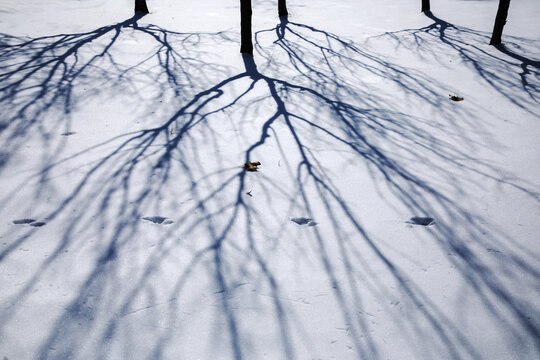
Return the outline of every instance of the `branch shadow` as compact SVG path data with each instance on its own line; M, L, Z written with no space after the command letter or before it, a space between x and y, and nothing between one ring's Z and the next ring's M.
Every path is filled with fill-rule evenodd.
M44 341L34 350L37 358L162 358L184 354L241 359L264 354L269 337L277 357L291 359L319 355L320 348L307 331L315 324L302 306L316 303L318 295L331 297L329 307L336 310L324 324L342 324L346 333L336 354L373 359L384 358L387 350L374 333L369 306L375 302L407 341L418 345L421 357L485 358L456 320L425 292L417 280L401 267L394 251L363 225L361 211L342 188L342 168L328 152L340 154L344 162L363 165L353 174L368 177L381 194L390 193L413 214L438 214L437 230L429 234L497 323L506 323L514 337L516 354L525 357L540 349L537 324L529 320L535 304L513 294L508 282L520 278L536 294L539 271L533 256L492 229L493 236L486 241L481 217L471 213L437 187L437 179L453 179L454 193L464 185L481 188L486 178L538 199L529 186L499 178L498 169L478 161L468 150L467 122L448 121L446 126L410 114L392 100L396 93L375 91L386 85L414 102L424 102L452 121L466 115L466 109L457 110L438 95L445 85L423 73L391 62L337 35L283 18L276 27L255 33L255 48L262 61L243 55L243 72L217 80L210 74L223 71L219 64L201 63L191 41L233 41L224 34L184 34L169 32L154 25L138 26L135 19L84 34L52 36L8 47L7 57L18 58L17 49L27 52L28 61L8 67L2 101L14 103L15 114L1 134L9 140L36 130L39 118L43 121L57 102L64 104L62 122L74 111L72 91L82 84L74 81L95 66L100 80L85 78L89 83L99 83L104 76L114 85L129 78L156 84L155 99L170 97L174 110L143 129L128 132L59 160L51 152L41 171L19 187L20 192L38 178L36 200L43 187L80 166L68 191L46 216L49 224L56 224L61 230L45 259L34 264L22 287L2 299L0 335L7 335L40 284L59 272L74 287L63 310L55 312ZM157 79L147 75L146 60L127 67L110 57L112 46L125 27L158 43L151 57L158 65ZM312 280L326 292L294 296L294 286L287 277L293 265L314 272ZM0 265L17 257L16 250L39 242L38 230L30 229L0 252ZM66 60L106 33L112 35L99 55L66 67ZM477 250L488 246L506 254L504 263L488 262ZM312 227L298 227L286 218L301 215L324 222ZM175 221L163 227L141 219L166 213ZM260 172L250 173L241 164L266 157ZM38 85L29 98L18 98L36 77ZM390 303L399 293L404 312L394 312ZM181 338L193 339L196 349L186 347ZM107 58L108 66L95 65L97 58ZM7 196L1 204L16 201L16 196ZM7 149L14 153L25 141ZM67 42L68 52L56 52ZM55 69L64 67L58 80ZM277 156L278 166L268 164ZM428 179L426 169L437 176ZM282 254L294 254L289 262ZM470 180L470 173L482 180Z
M12 153L19 149L21 141L33 127L41 127L42 147L48 146L50 137L61 134L68 136L72 129L72 113L82 105L114 88L128 93L140 99L139 92L150 85L155 86L154 98L161 100L166 91L173 88L176 98L189 93L189 89L196 89L209 80L204 74L226 70L203 60L201 50L196 57L191 49L201 42L210 39L227 41L229 34L224 32L214 34L173 32L151 24L139 26L138 22L145 14L138 13L121 23L101 27L87 33L63 34L27 39L1 33L0 41L3 50L0 59L0 103L3 108L3 115L0 121L0 135L4 144L3 156L0 169L7 164ZM139 50L139 54L126 53L116 42L139 36L140 45L135 45ZM198 70L197 83L193 82L190 74ZM161 73L155 77L148 75L157 68ZM61 149L51 149L50 153L54 156ZM176 48L171 46L168 39L174 39ZM138 83L132 81L136 78Z
M419 29L410 29L386 33L375 37L375 39L385 38L395 42L395 49L415 49L427 59L437 58L437 54L455 54L462 63L471 69L489 86L502 95L513 104L530 113L537 116L536 112L531 107L530 102L538 103L538 94L540 79L540 73L538 69L538 61L531 60L508 50L508 47L529 50L534 49L534 42L529 39L507 36L507 44L495 47L488 46L490 34L450 23L436 16L430 11L423 12L433 23ZM499 50L505 57L490 50L494 48ZM446 67L451 66L446 63L441 65ZM518 64L513 60L519 60ZM515 80L519 79L519 83Z
M522 70L522 73L520 73L521 80L523 85L523 87L527 89L530 85L527 79L528 76L535 76L535 72L536 74L540 68L540 61L535 61L518 54L514 52L503 44L499 44L494 47L506 55L517 60L521 62L520 66ZM534 86L531 88L534 90L538 90L538 88ZM533 73L528 69L533 67Z

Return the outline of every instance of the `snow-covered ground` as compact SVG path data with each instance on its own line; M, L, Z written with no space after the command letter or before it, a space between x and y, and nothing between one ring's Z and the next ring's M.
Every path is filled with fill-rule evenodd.
M498 1L432 0L432 14L420 14L420 0L288 0L289 19L278 19L276 0L253 0L254 58L239 55L239 2L235 0L176 1L148 0L150 15L132 17L133 0L1 0L0 23L0 358L17 359L538 359L540 355L540 197L540 70L539 0L512 1L501 47L488 46ZM247 161L260 161L259 172L244 171ZM414 224L414 216L434 219L428 226ZM451 102L449 95L465 98Z

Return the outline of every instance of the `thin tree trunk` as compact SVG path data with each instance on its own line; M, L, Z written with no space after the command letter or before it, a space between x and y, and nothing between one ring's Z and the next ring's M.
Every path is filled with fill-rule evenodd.
M422 7L421 12L430 11L430 0L422 0Z
M286 16L288 15L288 13L286 5L286 0L278 0L278 11L279 17Z
M148 14L149 12L146 2L146 0L135 0L135 12L139 12L143 13Z
M510 2L510 0L499 0L499 5L496 17L495 22L493 33L491 38L490 45L500 45L502 41L502 34L504 26L506 23Z
M241 14L241 47L240 52L248 54L253 55L252 30L252 11L251 0L240 0Z

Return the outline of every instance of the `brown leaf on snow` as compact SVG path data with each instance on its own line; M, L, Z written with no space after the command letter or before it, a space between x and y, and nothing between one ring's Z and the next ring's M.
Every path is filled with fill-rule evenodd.
M262 165L261 164L260 162L256 161L254 162L249 162L244 164L244 167L246 171L249 171L254 172L258 170L258 166Z
M450 99L453 101L463 101L464 99L465 98L457 96L451 95L449 95Z

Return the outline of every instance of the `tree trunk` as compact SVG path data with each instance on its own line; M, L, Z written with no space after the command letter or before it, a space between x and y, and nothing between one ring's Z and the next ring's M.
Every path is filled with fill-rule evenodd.
M506 23L507 16L510 3L510 0L499 0L499 5L496 17L495 22L493 33L491 38L490 45L500 45L502 41L502 34L504 26Z
M430 11L430 1L428 0L422 0L422 7L421 12Z
M278 11L279 17L286 16L288 15L288 13L286 5L286 0L278 0Z
M149 12L146 2L146 0L135 0L135 12L139 12L143 13L148 14Z
M241 47L240 52L248 54L253 55L252 30L252 11L251 0L240 0L241 14Z

